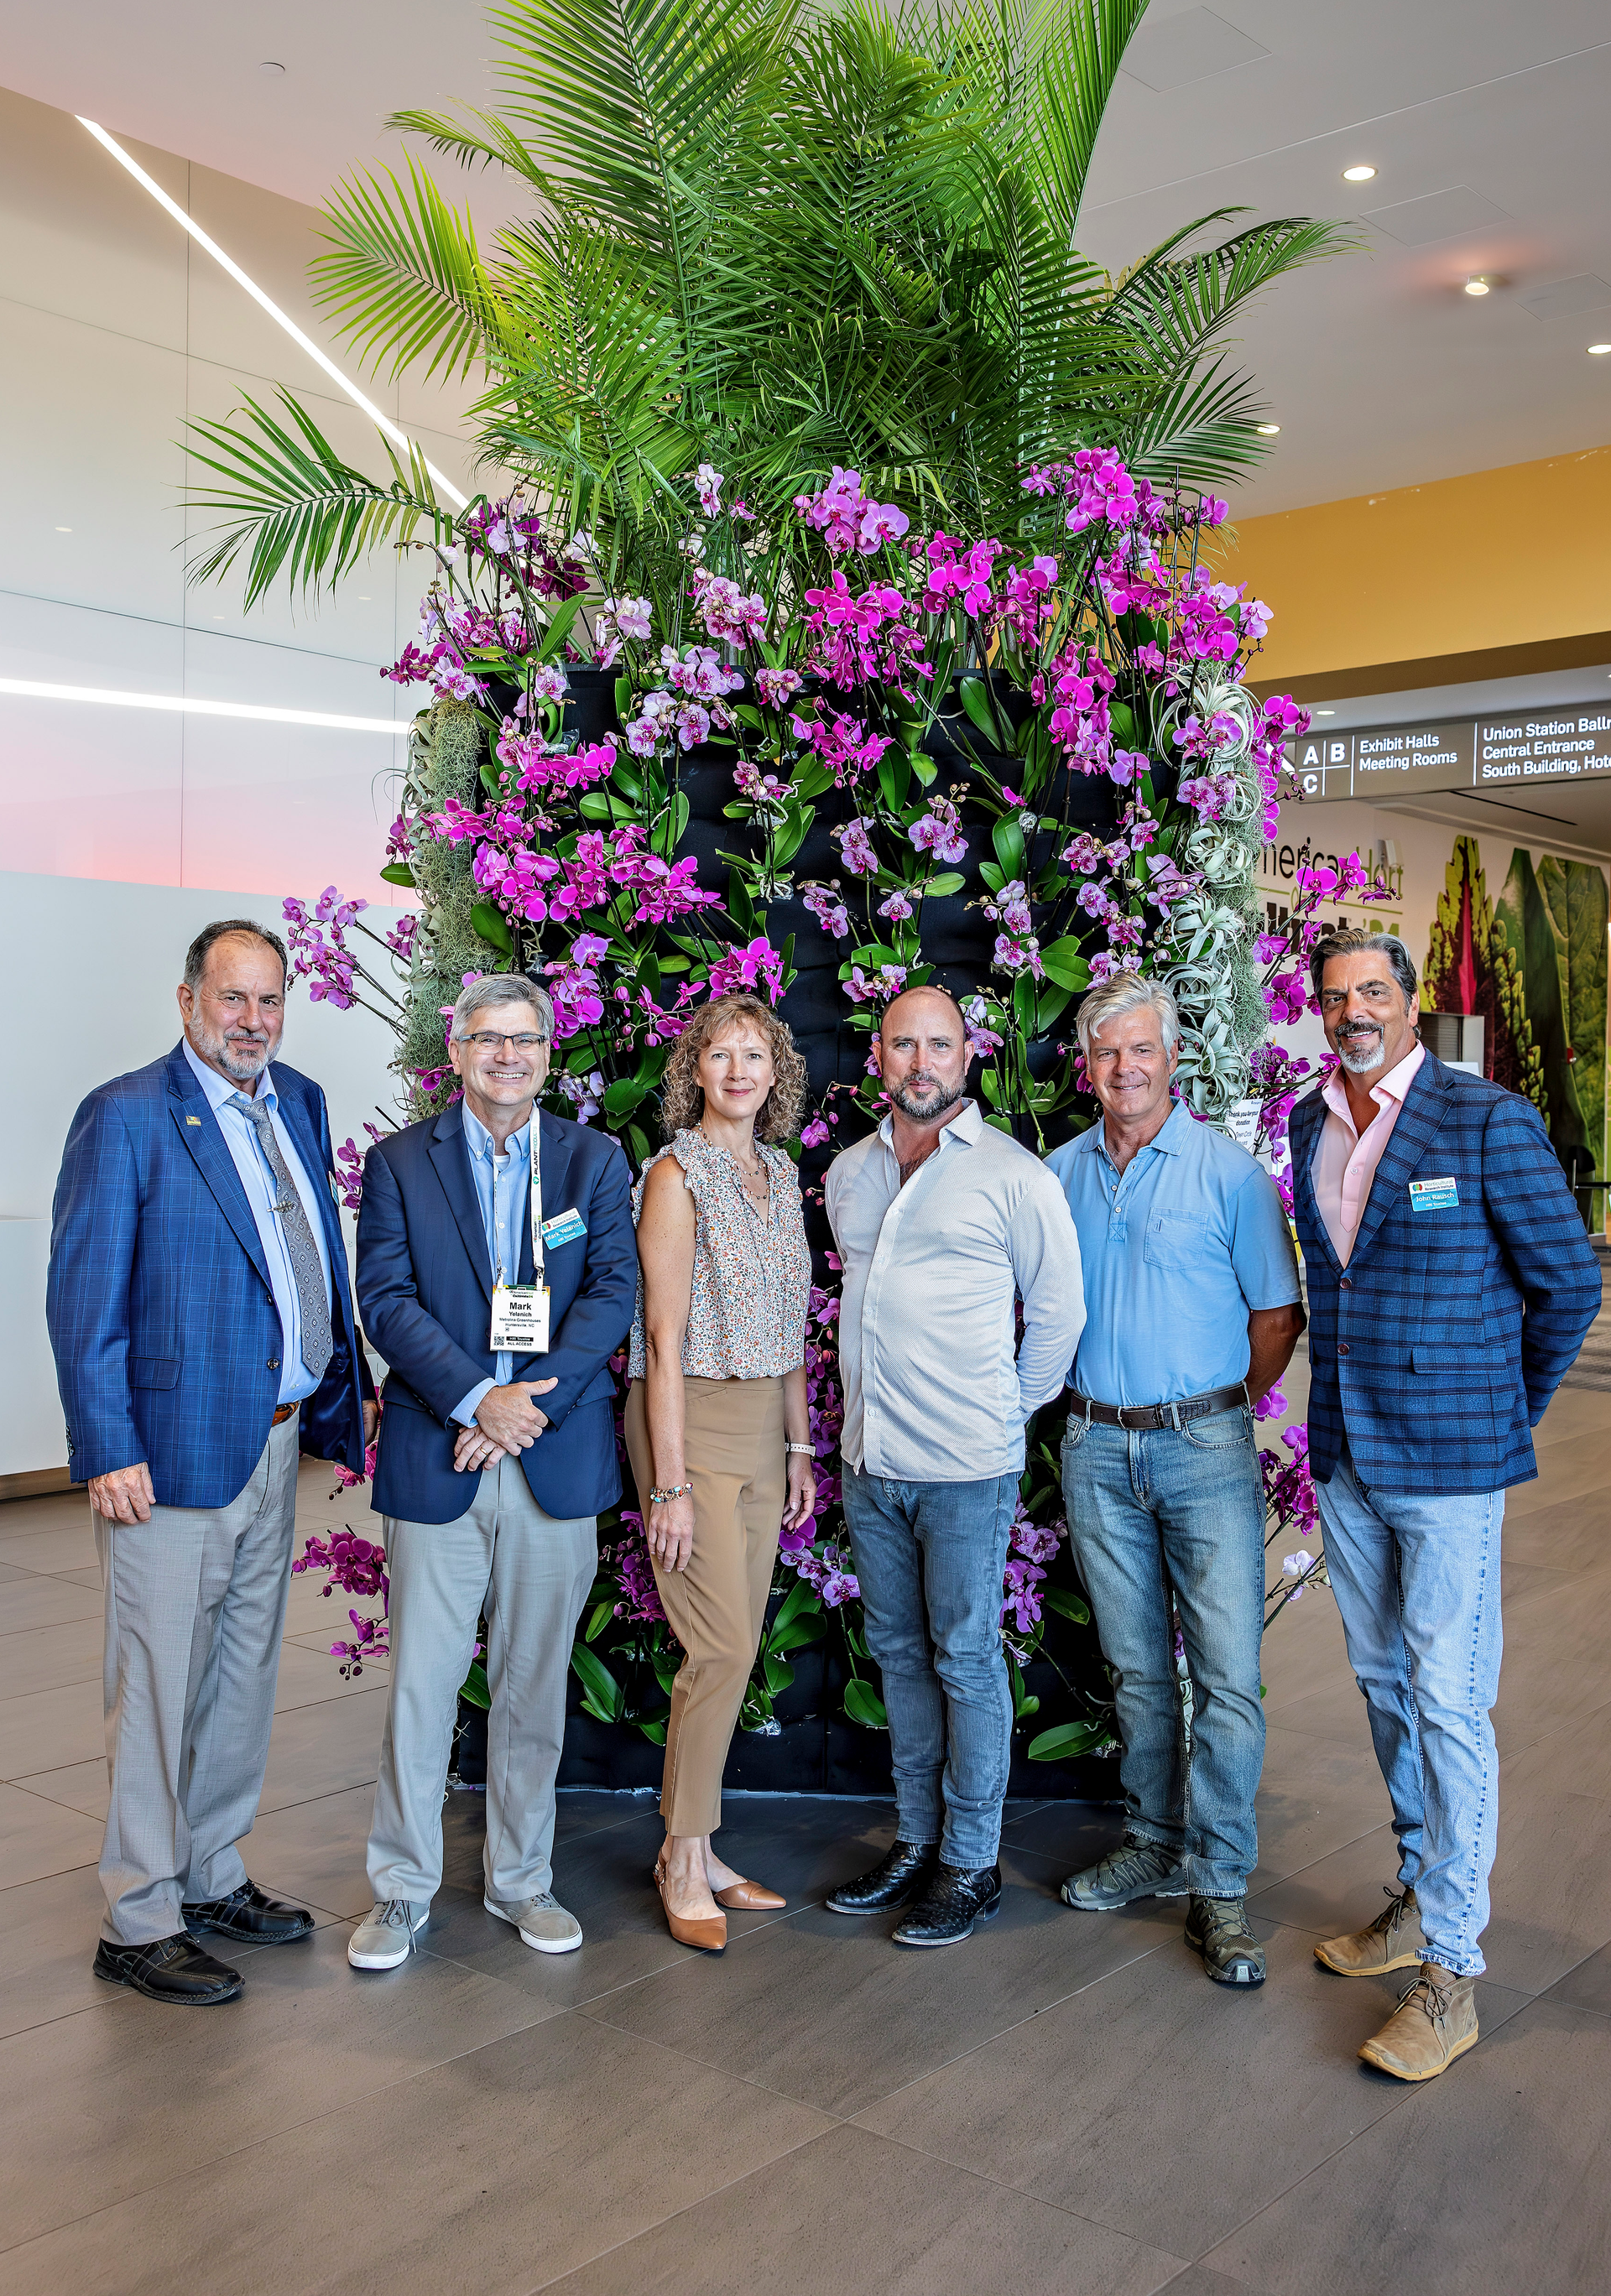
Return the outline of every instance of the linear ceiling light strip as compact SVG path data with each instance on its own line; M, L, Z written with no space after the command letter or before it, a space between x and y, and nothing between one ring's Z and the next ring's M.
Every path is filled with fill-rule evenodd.
M100 125L79 115L79 122L147 192L200 244L299 346L382 430L409 455L415 451L412 439L361 393L338 367L168 194ZM424 466L436 487L459 509L464 509L468 498L427 460Z
M394 720L131 691L120 691L0 676L0 693L39 700L62 701L404 737L411 731L411 720Z

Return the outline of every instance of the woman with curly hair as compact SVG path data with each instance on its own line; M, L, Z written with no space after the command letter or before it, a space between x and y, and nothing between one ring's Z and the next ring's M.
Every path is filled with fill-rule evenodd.
M671 1143L648 1163L635 1194L641 1277L629 1349L626 1438L658 1589L685 1659L671 1692L661 1803L667 1835L654 1874L672 1936L701 1949L719 1953L727 1942L726 1908L782 1907L785 1899L729 1869L712 1851L725 1761L759 1644L782 1526L801 1524L815 1510L815 1475L803 1365L810 1275L797 1170L783 1145L797 1130L806 1072L787 1026L757 996L728 994L699 1009L678 1040L664 1076L664 1123Z

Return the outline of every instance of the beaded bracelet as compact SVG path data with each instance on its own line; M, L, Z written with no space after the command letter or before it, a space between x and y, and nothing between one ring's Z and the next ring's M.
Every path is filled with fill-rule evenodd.
M676 1486L662 1488L658 1487L651 1488L648 1495L651 1505L667 1504L683 1496L691 1494L694 1488L691 1481Z

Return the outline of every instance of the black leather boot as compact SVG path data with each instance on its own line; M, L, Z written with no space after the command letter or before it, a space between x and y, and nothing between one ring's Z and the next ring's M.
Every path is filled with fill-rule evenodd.
M992 1920L1001 1908L1001 1882L999 1866L984 1869L964 1869L940 1863L922 1899L892 1931L893 1942L908 1947L941 1947L960 1942L971 1935L976 1923Z
M897 1839L881 1864L836 1890L826 1899L827 1909L843 1915L868 1915L890 1910L908 1904L928 1885L939 1864L939 1844L915 1844Z

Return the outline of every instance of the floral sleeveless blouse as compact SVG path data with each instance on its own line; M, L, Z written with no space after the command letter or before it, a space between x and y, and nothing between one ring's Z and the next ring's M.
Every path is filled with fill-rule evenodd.
M769 1377L785 1374L802 1365L811 1274L797 1170L786 1152L756 1142L755 1147L769 1175L769 1201L764 1211L746 1196L733 1159L695 1130L678 1130L673 1142L646 1164L633 1195L634 1222L640 1220L648 1172L668 1154L678 1160L696 1207L696 1234L690 1308L681 1360L685 1375L717 1379ZM645 1377L645 1289L640 1271L636 1311L629 1341L629 1378Z

